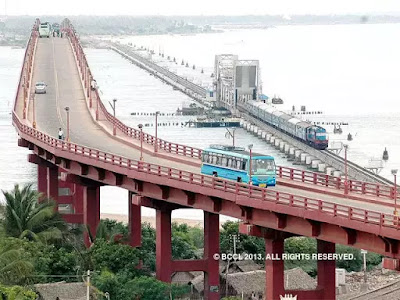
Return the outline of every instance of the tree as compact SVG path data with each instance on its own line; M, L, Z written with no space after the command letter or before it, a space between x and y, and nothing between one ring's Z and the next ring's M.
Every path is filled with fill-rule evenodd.
M152 300L166 300L175 299L180 296L188 292L188 286L181 286L173 284L169 284L159 281L152 277L141 276L134 279L127 283L124 291L123 299L129 299Z
M33 265L24 257L23 252L16 248L12 246L8 246L0 249L0 282L7 284L19 284L24 282L27 276L33 272Z
M31 185L27 185L21 189L17 183L11 192L3 192L6 201L4 207L4 219L1 225L2 225L7 236L22 238L26 238L29 240L39 240L45 242L56 239L62 239L62 231L66 229L66 225L58 212L56 212L56 204L50 199L43 199L39 202L41 194L33 190Z
M80 267L83 262L80 257L76 252L62 247L58 248L54 245L22 239L10 237L0 240L0 252L6 249L14 249L18 251L23 259L31 265L32 271L27 275L35 275L28 278L29 283L40 283L51 282L55 280L55 278L45 276L50 274L55 275L76 275L78 270L86 270L86 268ZM25 279L22 275L20 282L25 281ZM73 277L68 278L65 280L72 280L75 278Z
M236 253L256 253L265 254L265 244L264 239L252 236L241 234L239 232L239 222L227 221L222 225L222 229L220 233L220 249L221 253L233 253L233 247L232 236L234 235L238 236L236 247ZM260 260L255 262L261 262Z
M112 220L107 219L105 220L101 220L96 230L96 236L94 237L91 232L89 227L85 228L88 232L89 238L92 243L94 243L96 239L102 239L112 243L116 243L127 242L129 235L127 226L120 222Z
M130 279L137 275L140 275L144 272L138 268L139 262L142 258L140 250L132 247L128 245L120 244L109 243L106 241L101 239L97 239L90 249L90 253L93 265L94 270L100 271L104 270L108 270L114 273L125 273L126 278Z
M17 286L7 286L7 287L0 284L0 299L4 299L17 300L21 299L26 300L36 300L37 296L35 292L31 290L24 289L23 287Z

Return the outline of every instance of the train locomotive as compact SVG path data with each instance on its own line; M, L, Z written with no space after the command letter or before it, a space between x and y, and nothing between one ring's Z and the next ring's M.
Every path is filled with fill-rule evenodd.
M271 126L311 146L316 149L322 150L328 148L328 139L326 131L323 127L317 126L305 121L301 120L283 112L277 110L270 105L260 102L252 100L238 104L238 106L243 108L254 117Z

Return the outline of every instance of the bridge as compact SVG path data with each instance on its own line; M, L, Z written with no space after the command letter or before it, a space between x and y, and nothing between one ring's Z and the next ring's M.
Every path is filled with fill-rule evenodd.
M316 238L318 252L322 254L335 253L335 243L353 246L385 255L388 259L385 264L398 265L400 230L398 218L394 211L394 200L398 198L397 192L393 187L359 181L344 182L341 178L283 167L277 167L277 187L263 188L200 174L200 159L202 150L166 141L125 125L106 110L97 91L89 88L93 76L74 28L67 19L62 22L63 38L39 38L37 30L38 22L34 25L27 45L12 113L13 124L19 135L18 145L29 149L28 161L37 165L38 190L58 203L59 210L67 222L87 225L94 233L100 220L100 187L106 185L117 186L128 190L130 242L131 247L141 247L141 205L156 209L156 277L162 281L170 282L172 273L182 271L203 271L205 276L204 299L219 299L219 261L212 257L219 252L219 215L223 214L243 220L239 228L242 233L265 238L266 254L282 255L284 239L293 236L304 236ZM171 253L171 210L194 208L204 210L204 254L201 260L173 260ZM318 260L318 288L311 291L289 291L284 289L283 260L266 260L266 299L271 300L288 293L297 295L299 299L335 299L335 260ZM34 95L34 82L43 81L47 83L47 94ZM66 140L57 139L58 128L62 128L68 135ZM84 242L90 245L87 235Z

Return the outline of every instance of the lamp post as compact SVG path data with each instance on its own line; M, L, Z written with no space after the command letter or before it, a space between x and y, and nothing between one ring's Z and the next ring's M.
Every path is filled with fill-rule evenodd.
M249 152L249 184L252 185L252 152L253 144L249 144L248 146Z
M227 132L226 131L225 137L228 138L232 137L233 144L232 145L234 148L235 146L235 134L236 128L232 128L230 131L228 128L226 128Z
M345 175L344 190L344 194L348 195L348 179L347 162L347 154L348 146L347 144L343 144L343 146L345 150L345 158L344 156L345 163L344 168L345 166Z
M158 111L156 111L155 116L155 137L154 148L154 152L157 152L158 150L158 115L161 113Z
M142 130L143 126L144 125L140 124L138 126L140 130L140 161L143 161L143 128Z
M35 103L35 94L33 93L31 94L32 104L33 116L32 125L35 130L36 128L36 118Z
M396 183L397 179L397 171L399 170L395 169L392 169L391 172L394 177L394 190L393 194L394 198L394 215L396 216L398 215L397 208L397 181Z
M69 107L65 107L65 109L67 116L67 132L66 141L69 142L70 140L70 127L69 123L70 125L69 110L70 110Z
M113 134L115 137L116 133L116 117L115 119L116 113L116 103L117 99L114 98L113 100L113 104L112 105L110 101L109 103L110 105L113 110L113 117L114 115L113 124Z

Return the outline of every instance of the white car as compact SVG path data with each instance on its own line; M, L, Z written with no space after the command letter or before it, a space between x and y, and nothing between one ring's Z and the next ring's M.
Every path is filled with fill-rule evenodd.
M47 85L43 82L37 82L35 85L35 94L44 94L46 93L46 89Z

